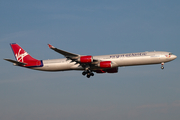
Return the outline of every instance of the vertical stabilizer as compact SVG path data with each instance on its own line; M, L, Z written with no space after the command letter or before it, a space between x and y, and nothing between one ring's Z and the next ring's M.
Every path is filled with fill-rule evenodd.
M13 44L10 44L15 56L16 60L19 62L26 63L26 65L24 66L29 67L37 67L42 66L42 61L40 60L38 60L32 57L23 49L17 44L15 43L11 43Z

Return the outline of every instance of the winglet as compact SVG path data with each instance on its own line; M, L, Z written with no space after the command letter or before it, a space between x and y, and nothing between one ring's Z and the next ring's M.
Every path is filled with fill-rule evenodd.
M53 45L48 44L49 48L56 48L52 46Z

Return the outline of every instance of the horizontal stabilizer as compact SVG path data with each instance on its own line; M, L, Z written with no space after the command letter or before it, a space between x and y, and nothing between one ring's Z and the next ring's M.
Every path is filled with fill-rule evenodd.
M4 59L4 60L14 63L15 65L22 66L26 65L26 63L20 62L14 60L8 59Z

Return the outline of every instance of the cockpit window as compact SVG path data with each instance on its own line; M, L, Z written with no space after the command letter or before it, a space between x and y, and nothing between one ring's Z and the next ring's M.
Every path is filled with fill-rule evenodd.
M169 53L169 55L174 55L171 53Z

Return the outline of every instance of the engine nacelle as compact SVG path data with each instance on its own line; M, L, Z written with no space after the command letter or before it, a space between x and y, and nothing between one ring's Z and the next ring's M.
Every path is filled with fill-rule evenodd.
M98 67L105 68L111 68L112 66L112 65L111 61L101 61L98 65Z
M78 60L79 62L84 63L89 63L93 62L93 57L91 56L81 56Z
M118 67L113 68L105 70L108 72L106 73L117 73L118 71Z
M115 68L105 69L104 70L102 69L94 71L97 73L107 73L105 72L110 73L117 73L118 71L118 67L116 67Z
M94 72L99 73L106 73L106 71L105 71L101 69L102 70L97 70Z

